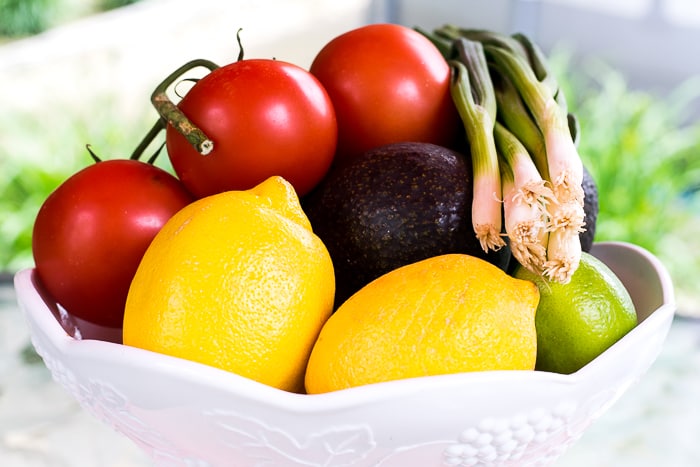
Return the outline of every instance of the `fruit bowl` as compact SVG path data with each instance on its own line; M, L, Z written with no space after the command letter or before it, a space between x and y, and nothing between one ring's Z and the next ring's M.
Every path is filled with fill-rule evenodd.
M291 394L215 368L118 344L119 331L94 327L71 316L46 297L31 268L18 272L15 279L16 294L29 326L33 344L57 382L68 390L83 408L135 442L151 457L155 465L180 466L421 466L549 466L646 371L659 354L673 318L675 308L673 288L667 271L657 258L638 246L619 242L596 243L591 253L605 262L622 280L634 300L640 324L587 366L570 375L533 371L501 371L466 373L392 381L318 395Z

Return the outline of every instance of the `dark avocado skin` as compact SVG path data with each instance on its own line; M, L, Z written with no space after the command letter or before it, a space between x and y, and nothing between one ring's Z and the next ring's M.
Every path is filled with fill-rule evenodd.
M584 193L584 204L585 220L584 231L579 234L582 251L589 252L593 245L599 208L599 202L597 186L590 172L584 166L582 186Z
M317 188L301 201L315 232L327 247L334 264L336 279L336 307L341 304L360 288L381 275L399 267L433 256L449 253L463 253L481 257L505 270L510 259L510 252L507 247L487 255L482 251L471 227L472 183L471 164L462 154L443 147L425 143L396 143L371 150L345 165L333 168Z

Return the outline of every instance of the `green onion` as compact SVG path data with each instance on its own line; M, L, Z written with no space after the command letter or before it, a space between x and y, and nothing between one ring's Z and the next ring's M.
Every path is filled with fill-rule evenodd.
M435 33L438 37L455 40L461 38L465 38L469 40L481 43L484 46L492 46L504 49L527 58L528 51L515 35L511 36L493 31L482 29L462 28L448 24L436 30Z
M528 63L521 57L508 52L501 48L492 46L485 46L484 50L493 61L495 67L513 83L527 106L544 137L548 163L548 169L554 192L560 202L575 200L583 203L583 190L581 186L583 177L583 166L570 132L567 112L557 102L548 85L539 81Z
M567 105L564 93L560 91L559 85L554 76L550 71L546 58L540 48L525 35L520 33L515 33L512 36L515 41L519 43L521 47L516 51L523 52L537 80L549 89L549 91L561 108L563 112L567 112Z
M439 32L439 29L432 32L426 30L416 25L413 29L423 35L433 43L446 60L452 60L454 51L453 46L454 37L448 36Z
M493 238L494 229L500 226L493 203L499 188L503 201L505 230L514 254L520 263L554 281L566 283L579 265L581 253L579 234L584 226L583 164L577 151L579 128L575 116L568 113L565 97L549 68L544 54L527 36L520 34L506 35L486 30L469 29L446 25L429 35L440 47L443 54L453 68L453 97L464 123L471 149L474 168L474 204L472 212L480 215L472 221L482 229L485 222L492 226L488 238ZM491 143L498 146L495 163ZM499 183L493 180L498 171ZM495 115L499 123L491 120ZM488 235L482 232L479 239Z
M525 146L506 128L501 123L496 122L494 134L499 157L503 192L505 229L510 242L509 244L513 255L519 263L534 273L540 275L544 274L547 255L549 229L548 206L555 201L553 194L547 183L540 174Z
M470 146L473 172L472 226L483 251L498 250L506 244L500 234L502 226L501 185L498 158L493 134L496 118L497 105L485 55L481 43L460 39L454 43L458 58L450 61L452 71L451 94L463 123Z
M558 202L551 205L549 210L550 222L549 230L550 234L545 265L545 275L551 280L562 283L567 283L578 267L581 254L580 233L583 229L585 217L584 207L574 199L564 203Z
M528 62L520 56L497 47L485 46L485 51L494 64L495 69L509 79L518 91L543 136L546 153L549 178L556 202L549 205L550 231L544 274L551 280L562 283L567 283L579 265L581 253L579 234L583 229L585 214L583 209L584 195L582 186L583 166L571 134L568 114L552 93L551 82L540 82Z
M520 142L526 148L543 179L550 181L546 150L542 133L532 118L517 90L509 79L497 74L494 78L494 85L498 107L498 118L504 125Z

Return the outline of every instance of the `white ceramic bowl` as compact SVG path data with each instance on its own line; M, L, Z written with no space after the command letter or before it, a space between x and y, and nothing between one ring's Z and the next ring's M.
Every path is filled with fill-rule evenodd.
M583 434L584 430L642 376L659 354L675 312L673 285L663 265L647 251L626 243L598 243L592 251L622 279L634 301L641 324L596 359L575 374L565 375L534 371L478 372L395 381L313 396L288 393L215 368L97 339L118 339L118 334L100 334L103 330L88 327L62 312L41 290L30 268L17 273L15 283L19 303L27 318L34 346L54 376L89 412L134 441L150 455L156 465L201 467L210 466L391 466L395 467L462 466L547 466Z

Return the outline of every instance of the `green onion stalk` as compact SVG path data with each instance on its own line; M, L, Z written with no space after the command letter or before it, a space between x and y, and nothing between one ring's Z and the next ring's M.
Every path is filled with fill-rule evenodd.
M457 109L462 120L470 146L473 172L472 226L482 248L486 252L499 249L506 245L501 235L502 223L502 208L501 204L502 194L498 157L494 139L494 128L496 119L497 105L483 49L480 43L461 38L454 43L458 58L449 61L452 68L451 93Z
M557 203L550 205L554 208L550 211L550 233L547 254L547 260L545 264L545 275L552 280L561 283L568 283L579 265L582 251L579 234L583 231L585 217L584 208L574 201L565 203Z
M552 190L546 206L548 223L547 230L551 234L547 243L547 261L541 265L544 273L549 279L566 283L577 268L580 261L580 240L578 234L582 230L585 217L582 204L571 200L562 203L556 196ZM509 132L523 147L529 154L542 179L551 187L547 154L543 134L532 119L528 110L513 85L506 77L498 80L495 88L498 105L498 117ZM539 272L534 268L529 268L534 272ZM497 144L499 139L497 131Z
M519 141L525 148L532 159L543 179L550 180L546 150L542 133L532 118L517 90L510 80L500 75L495 75L493 79L498 108L498 119Z
M484 46L492 46L502 48L527 58L528 52L524 45L515 34L509 35L485 29L465 28L447 24L434 31L433 35L438 38L452 41L463 38L480 43Z
M510 241L509 245L513 255L519 263L534 273L540 275L544 274L547 262L547 254L549 235L549 207L555 200L548 183L542 177L526 148L502 123L496 122L494 134L499 158L504 207L504 220L506 233Z
M537 80L536 76L528 64L522 58L497 47L485 46L485 51L493 61L495 67L513 83L527 106L544 137L549 172L554 192L561 203L571 200L583 203L584 196L582 187L583 173L583 166L569 129L568 115L556 100L549 87Z
M492 61L494 69L512 82L541 132L543 137L547 161L547 171L556 202L549 205L550 225L550 235L547 250L547 260L545 264L545 275L556 282L567 283L579 265L581 253L579 234L583 229L585 216L584 207L584 194L582 186L583 174L583 166L569 127L569 118L565 108L556 99L552 92L551 82L540 82L525 58L498 47L484 46L485 52Z
M579 265L581 253L581 247L579 233L584 230L585 214L583 206L583 199L584 195L582 187L583 165L576 149L579 136L578 123L574 115L568 113L565 97L553 75L550 71L545 57L540 48L525 35L516 33L512 37L521 44L526 53L530 67L538 80L546 88L559 107L556 118L561 125L562 138L571 152L571 162L569 166L576 171L581 170L581 181L576 173L574 179L570 181L575 190L574 199L568 199L559 192L559 205L551 205L555 208L550 215L551 247L548 251L548 260L545 264L546 274L550 277L555 278L561 282L567 282ZM556 175L553 179L556 188ZM566 162L562 157L561 161Z

